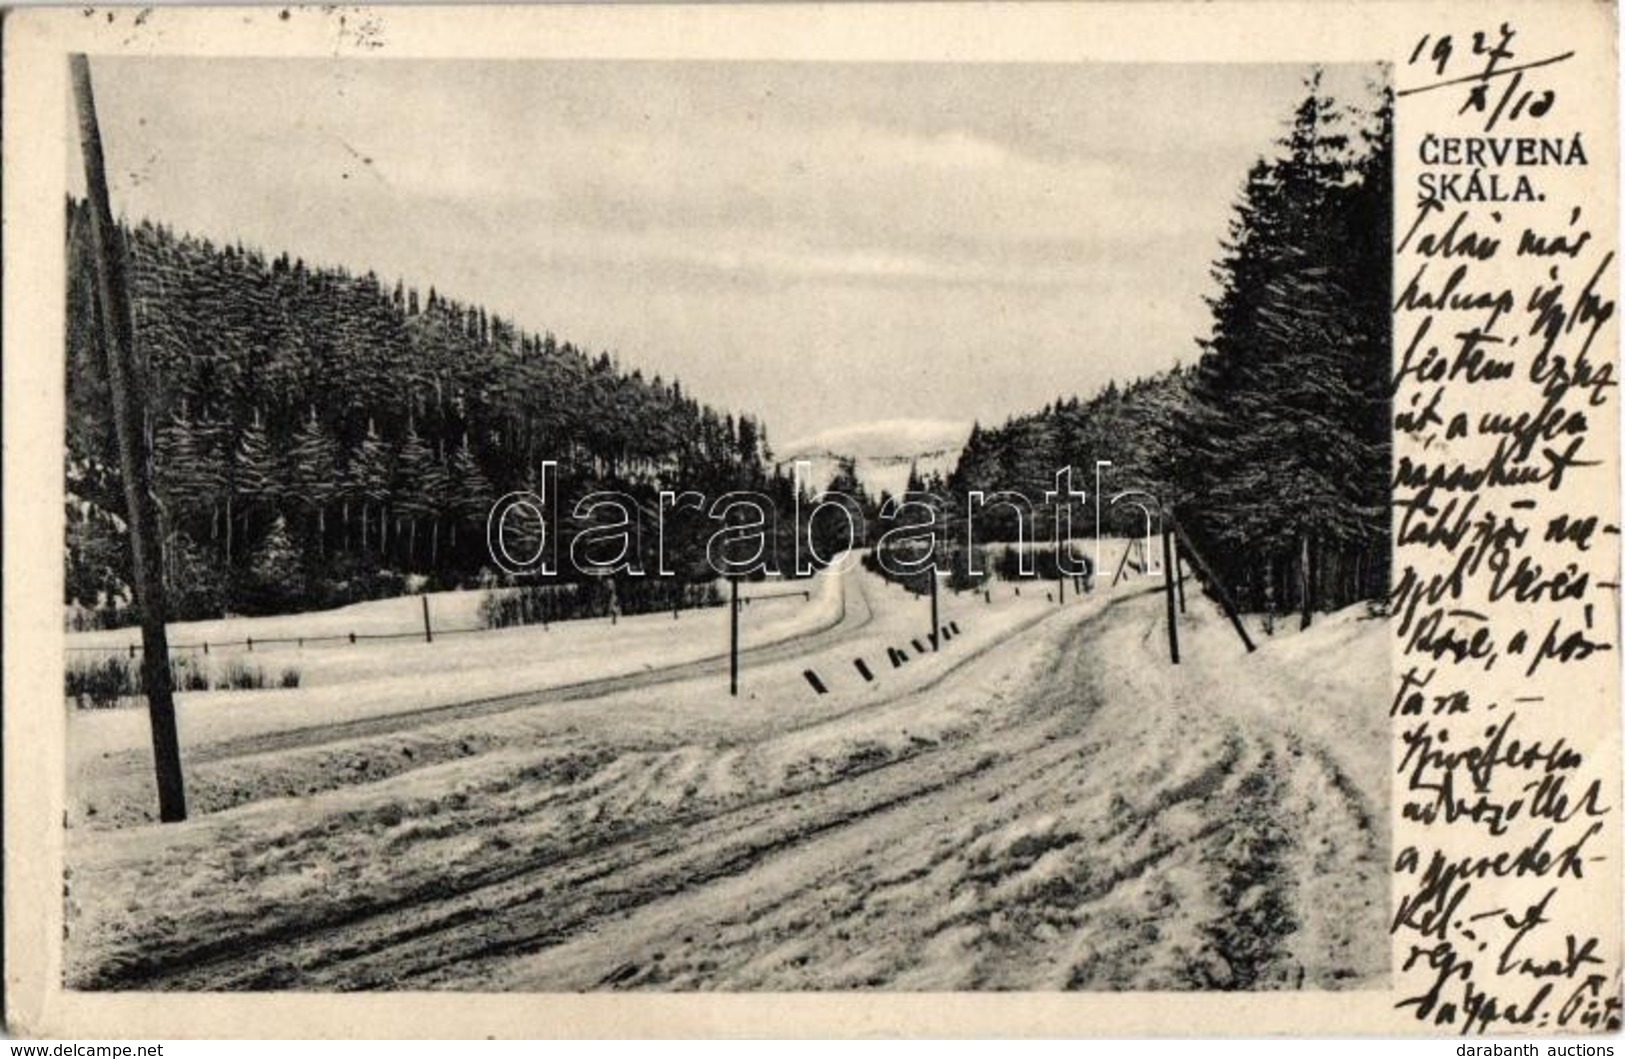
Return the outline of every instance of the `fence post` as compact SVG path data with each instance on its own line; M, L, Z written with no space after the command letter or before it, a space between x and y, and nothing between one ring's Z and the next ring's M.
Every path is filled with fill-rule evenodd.
M420 595L425 641L427 643L433 642L428 600L426 595Z
M938 602L938 590L936 572L934 566L929 572L931 588L931 621L932 625L931 642L932 652L937 651L940 638L938 620L939 609Z
M1177 521L1169 518L1179 544L1190 558L1198 573L1205 578L1207 583L1213 590L1232 625L1249 653L1256 651L1256 646L1247 634L1239 614L1224 585L1213 572Z
M1131 539L1127 544L1112 581L1112 588L1118 584L1130 554L1133 550L1136 541Z
M1185 594L1183 584L1185 573L1183 569L1183 560L1180 551L1176 547L1174 557L1175 567L1177 575L1177 588L1179 611L1183 616L1186 612Z
M1174 567L1172 556L1171 531L1165 524L1162 533L1162 541L1168 633L1171 659L1174 665L1180 664L1176 615Z
M738 592L738 578L734 577L730 579L730 695L737 698L738 688L739 620L740 606Z

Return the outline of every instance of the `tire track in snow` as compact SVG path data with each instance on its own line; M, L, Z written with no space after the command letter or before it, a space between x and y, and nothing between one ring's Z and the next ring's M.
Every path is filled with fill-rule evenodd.
M108 970L103 987L182 989L496 988L501 989L686 988L1262 988L1334 983L1369 972L1368 955L1349 939L1365 888L1338 905L1314 881L1382 867L1371 811L1328 753L1267 723L1205 710L1199 673L1182 676L1164 718L1131 743L1103 744L1093 725L1107 691L1099 680L1082 685L1092 658L1138 637L1155 601L1124 599L1067 629L1065 609L1042 615L1064 639L1052 664L982 728L869 758L853 755L822 781L738 803L663 814L579 845L494 869L453 870L390 902L323 912L230 942L213 953L174 950ZM848 712L895 710L1018 636L1018 629L908 695ZM1117 781L1141 804L1112 805ZM605 796L638 778L634 769L604 787ZM1046 831L1030 821L1057 812L1062 820ZM557 812L560 805L543 799L526 812ZM1318 832L1336 841L1309 857ZM678 757L656 759L676 776ZM741 750L695 763L702 770ZM1087 809L1081 819L1065 816L1076 802ZM1112 688L1118 704L1133 694Z
M624 862L676 855L681 859L701 834L733 851L715 868L693 868L698 877L711 878L738 870L743 864L806 837L913 798L982 767L988 748L975 745L960 747L915 747L914 753L841 774L825 784L771 795L741 807L663 819L646 827L606 836L600 846L563 851L540 863L493 873L476 872L452 884L444 881L409 892L399 898L284 924L270 932L127 960L92 973L85 985L94 988L275 988L311 984L310 974L292 969L307 948L318 954L312 967L319 966L324 950L341 951L349 958L387 949L403 930L400 920L417 920L403 931L407 940L425 933L463 929L508 897L522 904L550 891L547 879L562 872L577 886L603 879ZM1008 642L1009 637L959 657L928 683L901 696L903 701L920 699L957 672L980 661ZM1013 637L1043 622L1076 620L1079 611L1045 611L1010 632ZM886 703L867 703L818 722L825 725L851 712L884 710ZM928 759L933 762L925 779L913 776L909 769Z

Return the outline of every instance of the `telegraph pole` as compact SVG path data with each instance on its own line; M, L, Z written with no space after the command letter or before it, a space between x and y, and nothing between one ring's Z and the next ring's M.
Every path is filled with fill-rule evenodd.
M147 475L147 455L143 430L143 383L137 373L133 347L133 320L120 238L110 207L102 147L87 56L70 55L70 70L80 133L95 255L99 328L110 387L126 503L136 599L140 611L143 643L142 684L148 701L161 822L184 821L186 810L165 624L167 618L161 541L157 536L153 499Z

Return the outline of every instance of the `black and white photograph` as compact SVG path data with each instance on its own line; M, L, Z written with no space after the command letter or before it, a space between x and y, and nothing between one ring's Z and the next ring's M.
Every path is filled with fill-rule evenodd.
M468 60L91 55L71 57L66 168L64 593L66 749L62 984L78 991L876 992L1376 991L1389 988L1393 97L1387 64Z
M56 1045L55 1056L188 1059L187 1041L300 1039L329 1054L352 1040L606 1040L1146 1041L1401 1036L1482 1058L1475 1036L1564 1037L1541 1055L1604 1058L1621 1021L1621 788L1617 9L1580 0L1506 9L1453 3L1061 3L559 4L443 7L66 8L10 12L0 26L3 640L3 1033L131 1046Z

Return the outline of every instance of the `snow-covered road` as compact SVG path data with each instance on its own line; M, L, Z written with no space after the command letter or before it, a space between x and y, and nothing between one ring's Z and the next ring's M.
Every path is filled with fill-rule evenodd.
M929 604L853 566L819 581L811 600L758 621L753 613L742 617L742 698L726 696L725 624L713 614L687 618L688 637L668 638L663 650L649 642L675 623L659 616L573 628L550 669L511 665L500 680L448 674L360 681L321 688L206 696L202 702L182 700L181 728L190 807L195 816L274 797L308 796L482 754L499 747L576 737L583 731L618 740L662 743L715 731L734 739L831 715L910 688L1052 609L1038 591L999 588L997 605L985 604L981 595L944 593L940 619L962 628L938 658L917 649L929 642ZM76 764L70 818L76 826L100 829L150 822L154 807L144 714L135 710L72 713L70 743ZM834 693L816 697L801 674L811 668ZM905 669L887 666L888 646L912 657ZM853 662L863 657L875 680L863 681ZM493 687L526 688L504 694L483 694ZM532 641L561 634L530 631ZM425 644L387 650L423 651Z
M1057 607L1038 598L946 598L944 620L958 620L965 635L871 684L850 675L854 644L884 666L883 648L919 630L920 600L854 572L869 619L791 657L757 656L740 701L718 693L713 671L529 709L462 715L340 740L220 758L221 783L238 782L246 796L184 825L74 830L70 840L70 981L113 988L844 989L1351 987L1380 980L1386 969L1386 623L1345 612L1244 655L1221 617L1197 600L1183 626L1184 665L1167 665L1159 594L1130 584ZM276 778L340 777L298 797L277 797ZM831 675L832 694L812 697L799 673L809 663ZM462 740L470 750L426 765L416 760Z

